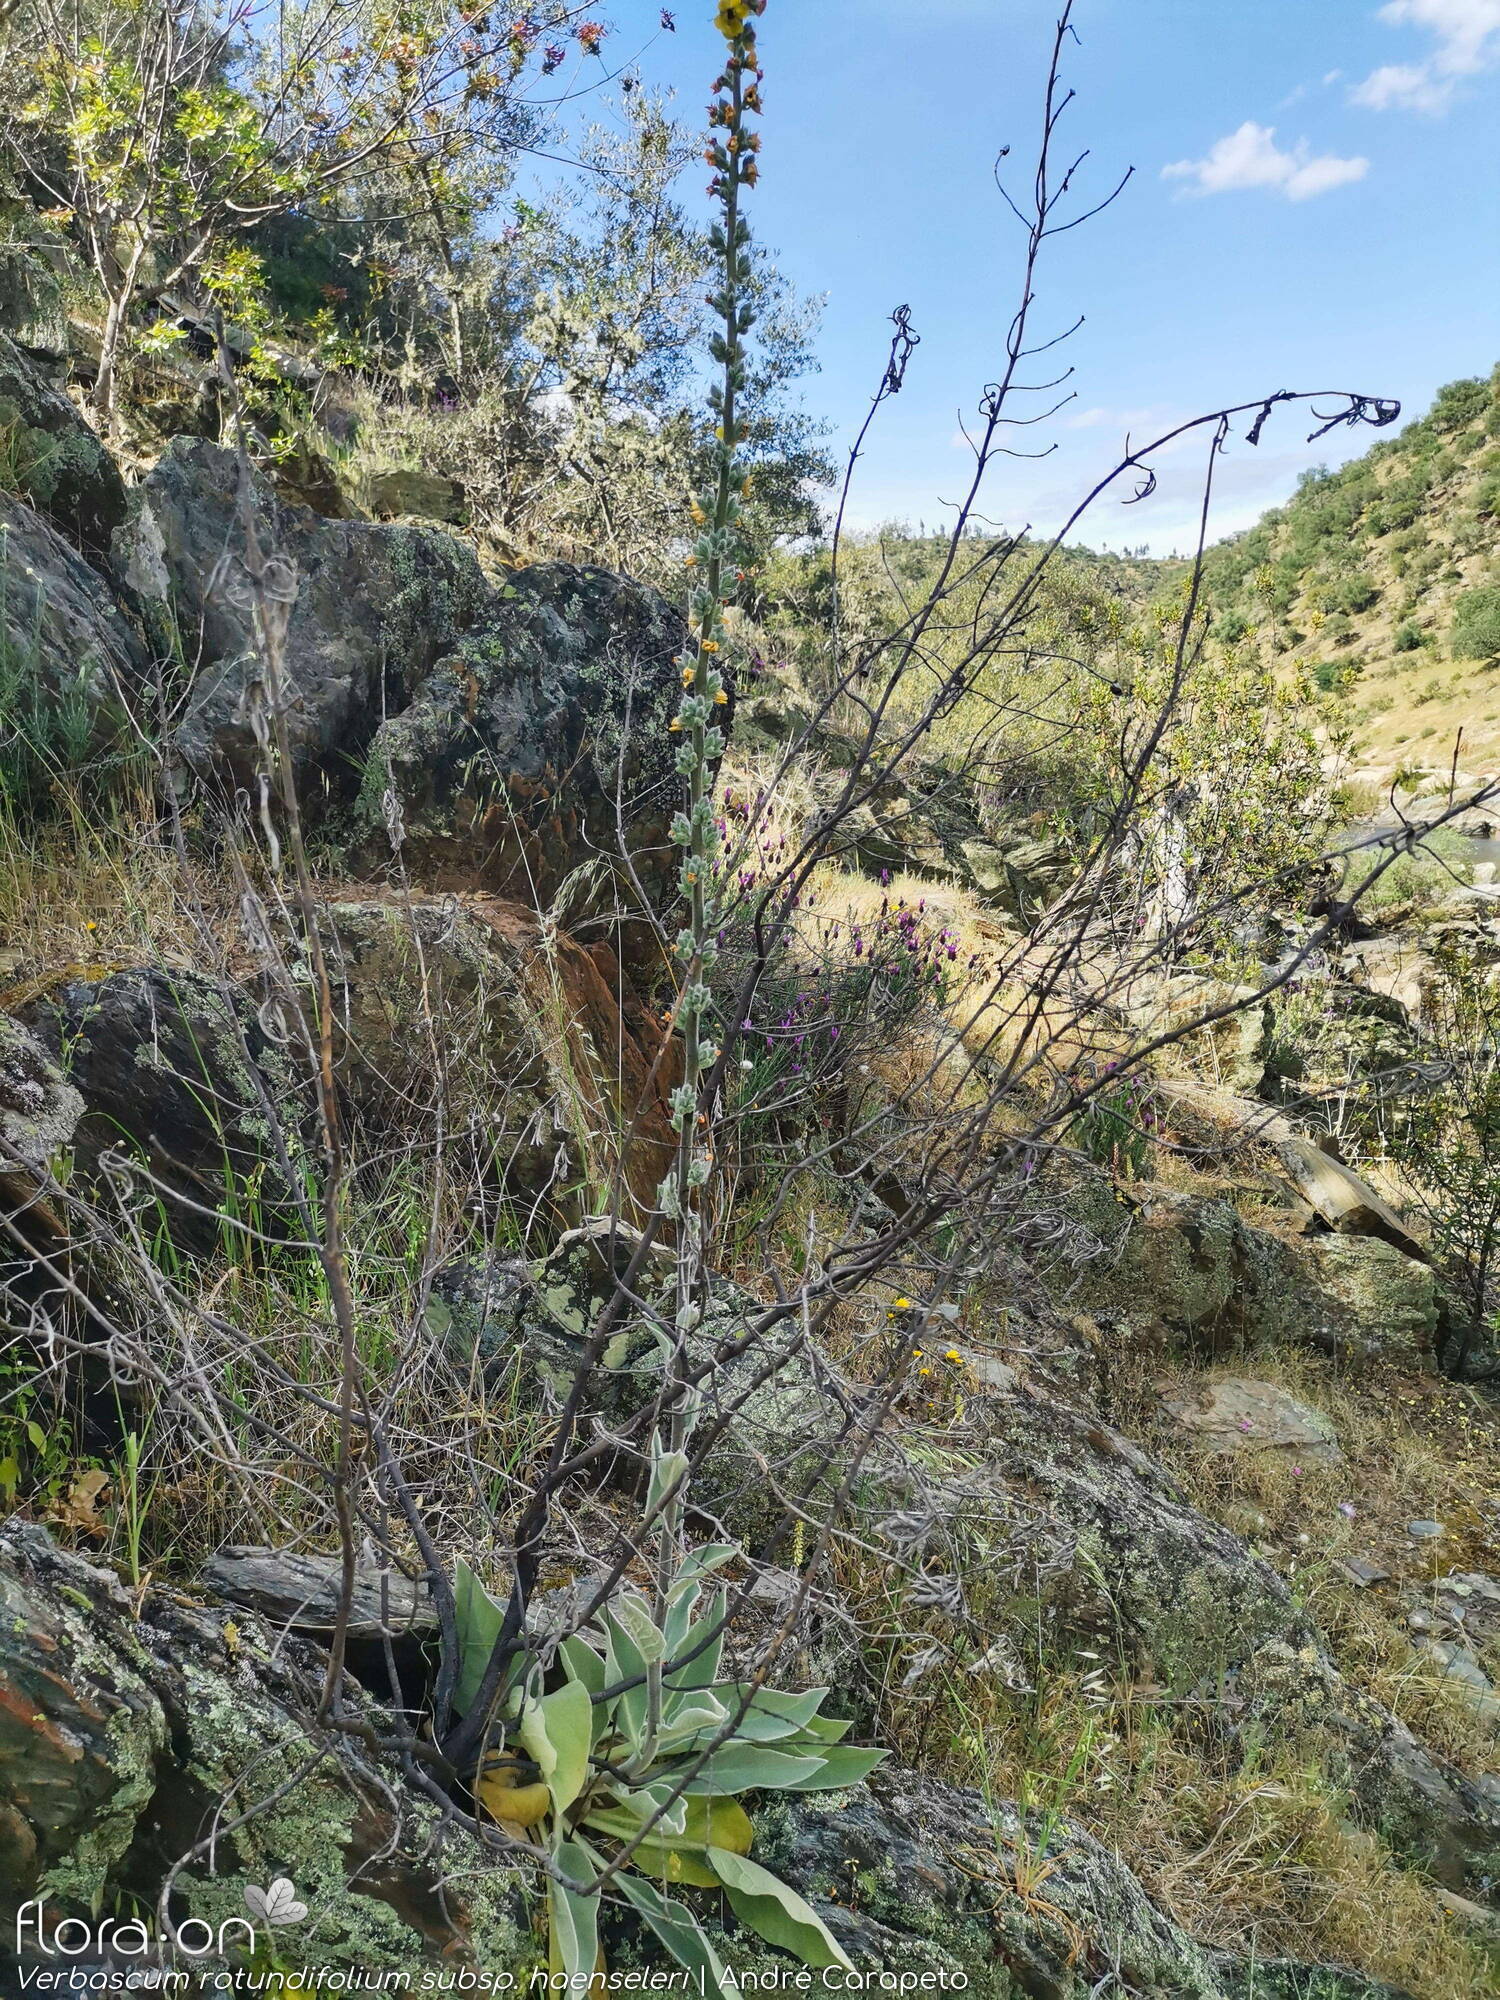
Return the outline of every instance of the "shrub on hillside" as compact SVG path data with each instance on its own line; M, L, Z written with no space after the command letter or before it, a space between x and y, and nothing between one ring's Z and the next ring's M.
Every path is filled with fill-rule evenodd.
M1488 584L1463 592L1455 601L1451 638L1451 651L1456 658L1489 660L1500 656L1500 584Z

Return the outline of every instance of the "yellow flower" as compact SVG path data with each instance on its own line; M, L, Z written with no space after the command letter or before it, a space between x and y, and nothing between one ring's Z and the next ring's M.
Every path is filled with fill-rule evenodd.
M726 39L733 41L741 34L751 10L750 0L721 0L715 16L715 24Z
M682 724L680 718L674 716L669 723L669 732L680 732L682 728Z
M727 692L722 688L714 695L714 701L715 705L726 705L728 700Z
M899 1311L904 1310L909 1310L911 1307L911 1301L902 1295L894 1300L894 1308Z
M706 639L701 642L701 651L711 654L716 653L720 650L718 641Z
M682 686L691 687L696 677L696 666L688 665L683 668L681 674Z
M959 1363L962 1359L960 1351L955 1348L951 1348L945 1352L944 1359L951 1363Z

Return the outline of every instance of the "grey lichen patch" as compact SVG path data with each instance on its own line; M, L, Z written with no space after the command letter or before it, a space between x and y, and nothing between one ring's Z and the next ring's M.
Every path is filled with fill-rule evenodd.
M527 1878L500 1857L487 1858L467 1835L440 1842L437 1809L421 1799L405 1801L399 1825L376 1834L386 1804L378 1791L365 1795L333 1747L316 1745L289 1716L255 1697L254 1684L186 1662L184 1668L189 1722L184 1768L210 1799L233 1800L236 1820L259 1797L273 1802L238 1825L217 1853L217 1871L201 1860L179 1878L185 1908L213 1924L244 1913L243 1888L287 1875L311 1914L297 1934L298 1952L341 1966L400 1968L444 1953L494 1969L518 1967L533 1947L525 1921ZM445 1925L437 1882L449 1884L452 1927ZM311 1761L311 1767L280 1798L272 1796Z
M44 1168L70 1141L82 1110L82 1099L34 1036L8 1014L0 1014L0 1135L9 1154L18 1157L34 1170Z
M137 1680L91 1626L86 1609L69 1617L69 1672L75 1682L97 1685L116 1693L100 1747L114 1784L106 1800L79 1834L67 1854L45 1872L38 1885L38 1894L55 1898L65 1906L97 1911L106 1893L113 1870L131 1846L140 1818L155 1793L168 1734L165 1714L143 1680ZM131 1700L118 1699L123 1674L133 1682Z

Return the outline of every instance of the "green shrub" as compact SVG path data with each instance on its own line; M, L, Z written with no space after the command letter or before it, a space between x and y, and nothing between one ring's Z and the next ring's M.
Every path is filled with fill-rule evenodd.
M1349 576L1337 579L1327 589L1327 602L1330 609L1341 613L1357 613L1368 608L1378 600L1381 591L1375 581L1363 572L1357 572Z
M1360 909L1371 913L1410 901L1422 905L1438 902L1467 880L1471 846L1463 836L1445 828L1433 832L1409 852L1400 855L1360 901ZM1367 850L1350 857L1346 863L1345 889L1358 885L1379 857ZM1397 776L1410 779L1422 774L1412 767Z
M1500 656L1500 584L1488 584L1465 591L1456 599L1451 634L1451 650L1455 658L1488 660Z
M1359 676L1359 666L1353 662L1344 663L1324 660L1314 663L1311 669L1313 681L1321 692L1330 694L1347 692Z
M1488 412L1491 400L1489 384L1480 378L1458 380L1440 388L1428 420L1434 430L1445 433L1464 430L1482 421Z
M1419 649L1424 642L1421 630L1409 620L1398 626L1393 639L1393 647L1396 652L1409 652Z

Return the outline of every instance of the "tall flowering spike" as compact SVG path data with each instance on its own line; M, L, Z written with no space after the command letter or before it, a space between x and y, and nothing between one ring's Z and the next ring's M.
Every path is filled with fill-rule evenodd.
M709 350L720 371L709 398L715 424L712 483L690 506L697 537L687 558L689 646L677 660L684 694L668 729L679 739L675 766L684 781L684 808L673 820L672 837L681 849L679 881L686 916L673 948L680 969L675 1018L682 1039L683 1077L670 1102L677 1143L674 1162L659 1191L659 1209L677 1225L676 1343L669 1364L680 1389L654 1446L663 1456L683 1451L696 1423L698 1395L684 1361L684 1343L703 1320L708 1301L706 1193L713 1166L712 1132L703 1098L705 1082L721 1052L712 1031L711 974L722 920L717 879L724 827L714 808L712 776L725 742L715 718L728 699L722 661L726 576L736 576L737 519L750 489L750 472L736 456L744 435L739 409L745 385L744 338L755 317L745 298L750 275L749 232L740 212L742 190L755 185L760 141L748 122L761 109L754 25L766 0L721 0L714 18L729 47L710 110L704 156L714 171L709 191L720 212L710 239L720 264L708 299L719 320ZM657 1524L657 1584L660 1610L680 1555L685 1495L680 1485L663 1499ZM648 1674L648 1713L655 1718L662 1698L659 1681Z

